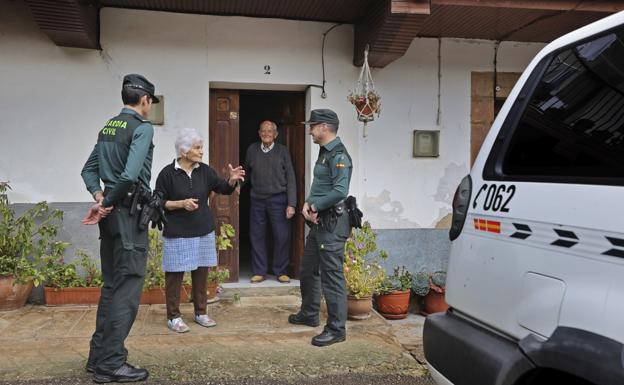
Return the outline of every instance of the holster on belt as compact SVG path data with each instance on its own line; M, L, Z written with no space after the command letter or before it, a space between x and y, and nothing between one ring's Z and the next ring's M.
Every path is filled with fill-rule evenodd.
M349 217L349 222L352 228L362 228L362 219L363 215L362 211L358 208L356 198L353 196L348 196L345 202L346 209Z
M320 227L329 232L333 232L337 224L339 218L345 213L346 209L345 203L344 201L340 201L329 209L319 212L319 223Z
M140 220L138 225L140 230L146 230L151 221L152 228L158 227L160 231L167 222L164 211L164 207L165 201L162 196L158 191L155 191L151 194L146 192L144 204L142 208Z

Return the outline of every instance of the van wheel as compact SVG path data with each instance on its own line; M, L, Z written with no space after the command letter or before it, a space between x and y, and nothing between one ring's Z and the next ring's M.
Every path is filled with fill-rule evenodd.
M579 377L567 373L552 369L537 369L527 374L518 382L514 385L556 385L560 384L571 385L595 385L595 384Z

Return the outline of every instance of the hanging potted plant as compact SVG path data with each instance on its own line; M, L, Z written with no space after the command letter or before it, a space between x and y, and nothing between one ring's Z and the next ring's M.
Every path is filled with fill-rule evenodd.
M372 297L378 290L385 277L385 270L380 266L380 261L387 258L387 252L378 250L376 243L376 235L368 222L364 222L361 229L353 229L351 235L347 240L345 244L345 252L344 271L347 293L348 318L356 320L366 319L370 317L372 308Z
M358 120L364 122L366 128L366 123L374 120L374 115L379 116L381 108L380 95L376 92L368 62L368 45L364 52L364 62L357 82L354 90L350 91L348 98L349 102L355 106Z
M24 305L33 287L38 286L43 279L39 266L41 256L48 251L51 244L51 239L56 236L63 214L61 210L51 210L46 202L40 202L28 209L20 216L16 215L9 202L7 192L10 187L7 182L0 182L0 311L17 309Z
M448 305L445 300L445 294L446 272L442 271L437 271L431 274L424 272L420 272L414 275L412 284L412 288L415 294L421 297L423 305L420 313L426 316L433 313L446 311L448 309Z
M77 252L81 257L78 264L64 261L63 252L70 243L62 242L57 242L52 248L52 254L42 257L42 272L45 277L44 290L45 302L47 306L70 305L78 305L97 304L99 301L102 283L103 284L101 272L90 256L82 251ZM78 265L83 268L85 274L85 278L79 275L77 267Z
M403 266L400 268L395 268L394 273L383 281L376 299L377 309L381 315L388 319L402 319L407 317L412 283L412 274Z
M373 121L375 113L379 117L381 105L380 100L381 98L374 89L372 90L357 90L357 89L350 92L348 96L348 101L355 106L358 120L364 122Z

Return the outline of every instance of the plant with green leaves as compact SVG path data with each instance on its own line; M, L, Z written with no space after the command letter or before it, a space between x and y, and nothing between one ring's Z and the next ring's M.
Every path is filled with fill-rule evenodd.
M421 271L421 272L415 274L412 279L412 289L416 295L425 296L432 290L440 294L445 293L446 273L445 271L437 271L433 273L429 273Z
M51 247L51 253L43 256L41 259L42 263L41 270L46 287L58 289L81 287L102 287L102 279L101 272L90 256L83 251L76 252L81 258L76 262L66 262L63 254L65 250L70 244L66 242L55 242ZM81 276L78 270L78 266L82 267L85 272L85 277Z
M36 287L42 282L44 277L39 268L41 257L50 250L54 243L53 238L57 236L59 226L62 221L63 212L59 210L51 210L46 202L40 202L29 208L22 214L18 216L11 207L8 198L7 192L10 188L8 182L0 182L0 277L15 277L15 283L24 284L32 281Z
M430 280L430 284L431 290L433 290L438 293L444 293L445 291L446 279L446 272L444 271L436 271L431 275Z
M230 223L222 223L219 229L219 234L215 237L217 252L218 252L233 248L232 240L235 238L235 229ZM219 266L212 268L208 271L207 281L210 283L215 283L220 286L226 280L230 277L230 270L224 267Z
M165 288L165 274L162 269L163 243L158 230L154 229L150 229L148 235L149 238L147 256L147 263L144 283L143 288L144 291L154 288Z
M378 293L381 286L385 278L385 270L379 263L387 258L387 252L378 249L376 242L376 234L372 229L369 222L365 221L360 229L353 229L350 236L345 243L344 260L344 272L348 294L358 299Z
M103 287L103 280L102 273L92 257L82 250L77 250L76 253L80 258L79 264L83 269L85 274L84 281L84 287Z
M389 294L395 291L395 285L392 279L388 276L386 276L382 282L380 284L378 290L377 289L378 294L382 295Z
M232 240L235 235L235 229L230 223L224 223L220 226L219 233L216 237L216 246L218 251L226 250L229 248L233 248Z
M404 291L412 289L412 275L409 271L405 266L401 266L394 269L393 274L387 277L386 278L380 287L379 294L388 294L395 291Z
M219 266L218 267L212 268L209 271L207 277L207 281L210 283L215 283L218 285L222 284L225 280L229 278L230 274L229 269Z
M66 242L55 242L51 247L51 252L41 257L41 271L44 277L44 283L46 287L59 289L82 286L83 281L78 272L76 264L73 262L65 262L64 257L64 251L70 244Z

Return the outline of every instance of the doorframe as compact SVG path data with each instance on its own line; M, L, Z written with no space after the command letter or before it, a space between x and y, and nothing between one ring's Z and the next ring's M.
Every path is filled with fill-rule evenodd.
M497 113L496 108L497 103L505 100L509 95L513 87L522 73L510 72L471 72L471 110L470 121L471 125L470 146L470 165L472 166L478 154L483 142L493 123ZM496 78L496 89L494 84Z
M209 139L211 136L211 130L214 129L211 124L210 109L210 102L214 91L222 90L239 92L240 99L240 91L251 90L269 92L301 92L304 99L304 118L309 115L311 100L311 93L308 85L280 84L258 83L213 82L209 82L208 93L208 127L207 132ZM311 147L311 141L305 136L304 143L301 144L301 148L304 152L304 160L302 170L295 170L296 173L303 172L303 175L296 177L303 178L303 199L304 201L309 191L312 176L310 155ZM231 282L239 281L240 265L239 234L236 234L234 248L236 251L236 279L231 278ZM292 257L289 268L293 277L298 278L299 272L298 266L294 265ZM305 243L305 237L307 234L308 230L303 224L302 235L302 242ZM301 245L301 255L298 257L300 266L303 257L303 245ZM301 208L298 203L295 216L299 214ZM294 234L291 235L291 247L293 250ZM241 154L239 154L239 163L244 162L240 158ZM210 157L210 150L207 156ZM209 147L214 144L209 143ZM298 191L298 198L300 194Z

